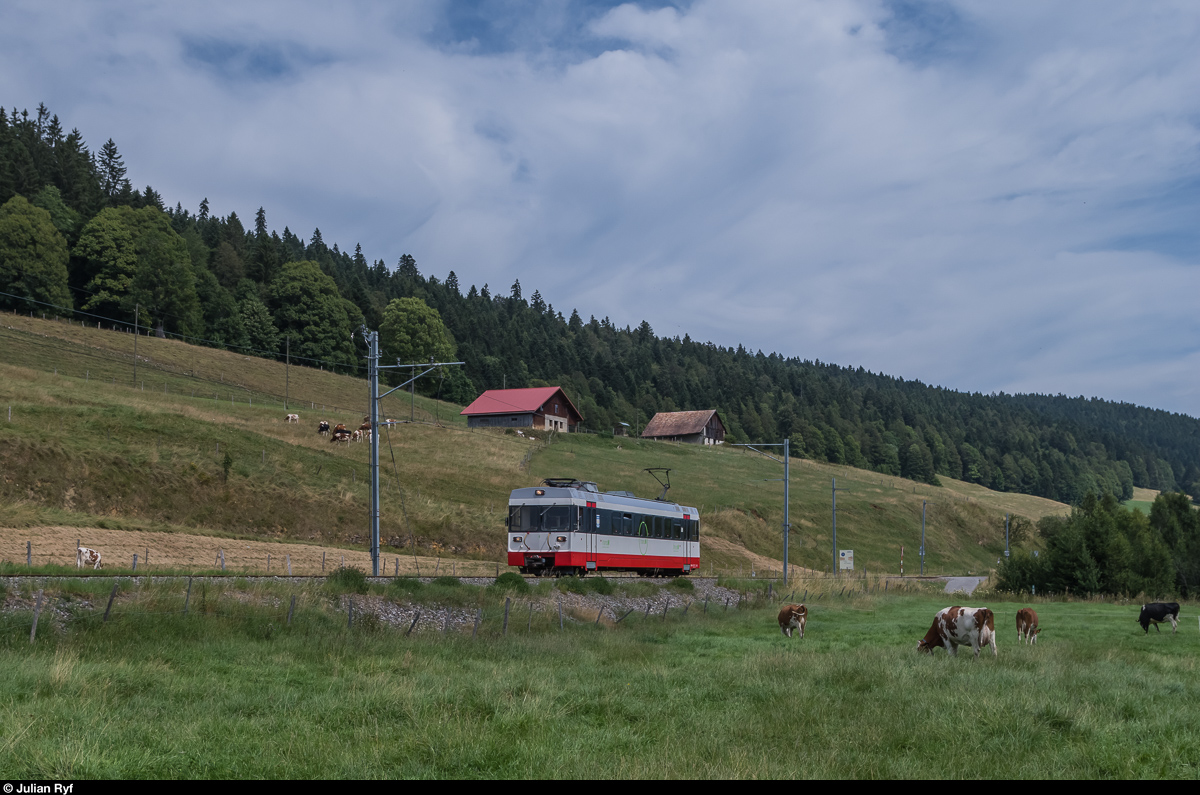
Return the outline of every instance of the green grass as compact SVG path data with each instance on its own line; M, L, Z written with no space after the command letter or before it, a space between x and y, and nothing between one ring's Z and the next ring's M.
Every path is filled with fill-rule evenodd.
M11 778L667 778L1194 778L1200 763L1200 690L1195 669L1200 640L1186 620L1179 635L1144 635L1135 622L1136 606L1081 602L1038 602L1042 639L1033 649L1013 643L1015 603L991 600L999 626L999 658L916 654L914 648L936 610L950 603L945 596L859 596L813 604L804 640L782 638L772 606L644 619L638 612L614 628L582 622L559 633L556 621L540 616L529 633L519 609L506 637L499 636L501 594L487 602L481 634L431 632L410 636L369 622L350 630L327 596L303 592L292 627L284 624L284 590L249 587L242 602L209 587L203 597L193 590L191 616L178 615L180 595L163 586L128 592L114 621L80 620L63 629L43 622L36 645L29 646L27 614L0 618L0 767ZM77 599L106 590L92 582Z

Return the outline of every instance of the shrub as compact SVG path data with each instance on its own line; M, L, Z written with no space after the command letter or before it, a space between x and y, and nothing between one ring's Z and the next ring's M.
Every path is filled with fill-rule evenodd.
M613 586L607 579L600 577L578 577L573 576L560 578L557 586L562 590L569 593L582 594L592 593L607 594L613 593Z
M668 584L668 586L682 591L694 591L694 583L685 577L675 577Z
M435 586L450 587L454 588L461 587L462 583L458 578L450 576L439 576L433 580L431 584Z
M392 580L388 588L405 594L414 595L422 590L424 585L420 580L414 577L399 577Z
M529 585L521 575L515 572L506 572L497 577L492 586L498 590L509 591L520 593L528 593L530 589Z
M345 567L339 567L326 578L326 585L337 593L350 593L365 594L368 590L368 584L364 573L357 568Z

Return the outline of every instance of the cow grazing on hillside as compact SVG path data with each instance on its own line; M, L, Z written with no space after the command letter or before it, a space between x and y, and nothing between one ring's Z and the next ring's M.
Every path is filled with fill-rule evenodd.
M1041 631L1038 625L1038 617L1036 612L1031 608L1022 608L1018 610L1016 617L1016 623L1018 634L1018 642L1024 641L1031 645L1035 645L1037 640L1037 636Z
M1173 635L1177 630L1177 624L1180 607L1179 603L1153 603L1142 605L1138 621L1148 635L1148 628L1152 623L1155 627L1157 632L1162 633L1158 625L1169 620L1173 627Z
M285 416L285 421L289 423L294 423L292 422L299 423L299 414L290 413Z
M789 604L782 607L778 617L778 621L782 634L786 637L792 637L792 631L798 629L800 638L804 638L807 610L805 604Z
M360 429L352 432L351 437L351 441L357 442L361 442L363 438L363 431Z
M81 568L86 565L91 565L94 570L102 568L101 558L101 554L96 550L80 546L77 550L77 568Z
M330 433L330 426L328 421L321 420L319 424L318 431L319 435L326 435Z
M335 430L332 434L330 440L331 443L342 442L349 443L351 439L351 434L347 431L344 430L340 431Z
M985 607L975 608L952 606L938 612L930 629L917 645L917 651L930 653L938 646L944 647L950 656L956 656L958 645L970 645L974 652L974 659L978 658L980 648L985 645L990 645L994 656L998 656L996 645L994 625L994 616L991 610Z

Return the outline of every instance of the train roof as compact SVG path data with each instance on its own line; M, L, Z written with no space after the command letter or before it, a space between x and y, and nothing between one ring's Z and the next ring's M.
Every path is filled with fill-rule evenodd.
M628 491L613 491L601 492L595 482L578 480L571 478L548 478L543 481L543 487L531 487L515 489L510 493L510 501L544 498L595 500L602 498L605 503L643 509L650 508L699 515L695 508L681 505L670 501L639 497Z

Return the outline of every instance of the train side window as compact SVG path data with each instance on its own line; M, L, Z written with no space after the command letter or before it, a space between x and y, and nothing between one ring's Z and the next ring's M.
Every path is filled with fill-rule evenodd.
M623 534L627 536L633 535L633 518L631 514L622 514L623 524Z
M673 521L673 538L676 540L681 540L683 536L683 531L682 524L680 520L677 519Z

